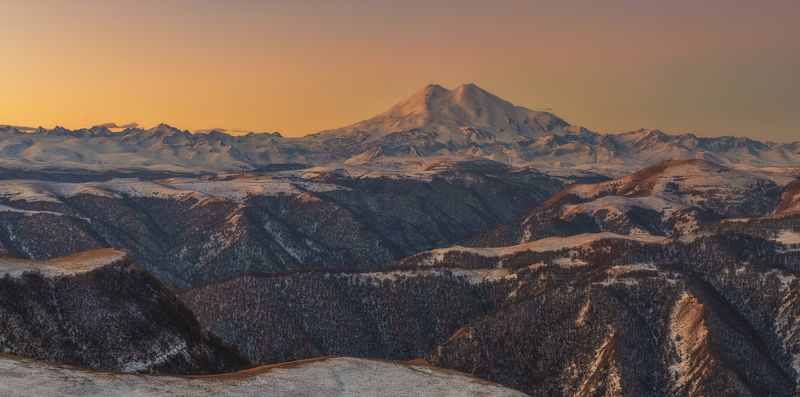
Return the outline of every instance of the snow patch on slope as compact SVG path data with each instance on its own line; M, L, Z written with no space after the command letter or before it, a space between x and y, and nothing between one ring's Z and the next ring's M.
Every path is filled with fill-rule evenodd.
M670 161L653 166L622 178L595 184L577 185L568 191L586 200L606 195L643 196L655 196L671 202L694 206L702 206L703 202L714 197L735 200L744 192L750 192L758 189L759 182L766 179L745 172L731 169L705 161ZM658 202L650 202L651 205L659 206Z
M783 230L772 240L785 245L800 244L800 233L793 231L787 230Z
M128 362L121 366L123 372L132 372L130 373L138 372L157 367L162 364L168 361L177 355L186 353L187 349L186 340L178 340L171 345L171 347L161 352L156 353L153 357L141 360Z
M715 364L715 360L709 351L708 330L705 321L705 307L693 296L685 292L673 309L670 320L669 329L670 337L677 355L677 360L670 366L675 378L675 389L690 391L687 395L696 390Z
M503 247L471 247L455 246L437 249L427 252L433 255L433 263L428 263L432 265L437 262L443 261L445 254L452 253L465 253L488 257L501 257L527 251L541 252L554 251L586 245L602 239L621 239L637 241L648 243L661 243L666 241L667 237L642 234L629 235L625 235L609 232L602 232L598 233L586 233L565 237L550 237L526 243Z
M41 261L7 258L0 258L0 275L8 275L12 277L18 277L27 272L34 272L49 276L57 276L77 274L87 272L103 266L118 262L127 256L127 252L109 248L86 251L68 256Z
M447 273L451 274L456 277L465 279L469 283L473 285L484 283L490 283L516 279L517 274L505 268L484 268L476 269L446 268L444 269L436 268L434 269L408 270L401 270L380 272L359 273L345 276L355 280L363 280L379 284L384 281L394 282L401 278L422 277L439 277Z
M344 188L339 186L322 182L304 180L296 178L273 176L246 176L239 175L226 178L172 178L153 181L140 180L135 178L113 179L103 182L68 183L31 180L12 180L0 181L0 197L6 198L10 201L45 202L61 203L63 199L85 194L106 197L132 196L182 200L192 198L198 201L214 198L241 201L253 196L300 195L308 192L325 192Z

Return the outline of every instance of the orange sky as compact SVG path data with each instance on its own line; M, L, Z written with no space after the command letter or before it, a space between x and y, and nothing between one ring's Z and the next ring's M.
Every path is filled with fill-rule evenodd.
M352 1L73 0L1 0L0 9L0 124L80 127L109 122L136 122L147 127L162 122L189 129L220 128L280 132L296 135L342 126L374 115L432 81L451 87L471 81L517 104L537 109L549 109L572 123L608 133L644 127L707 135L734 134L774 140L800 140L800 23L800 1L655 1L649 0L567 1Z

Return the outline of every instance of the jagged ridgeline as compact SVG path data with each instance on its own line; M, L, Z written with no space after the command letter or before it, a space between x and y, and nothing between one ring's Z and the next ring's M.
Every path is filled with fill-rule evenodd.
M149 129L129 128L114 132L103 126L74 130L57 127L51 130L41 128L31 131L0 125L0 156L3 160L3 167L15 170L11 175L26 175L18 171L45 173L68 170L96 173L105 170L156 173L173 172L184 173L235 172L273 167L277 164L302 164L321 165L333 163L372 164L388 159L440 156L475 157L494 160L516 166L534 166L560 173L591 169L618 175L663 161L675 159L703 159L722 164L751 168L774 166L797 168L800 163L800 142L786 143L764 142L738 137L699 137L692 134L670 135L658 130L643 129L617 135L600 133L569 124L555 115L514 105L472 84L464 84L452 90L436 85L426 86L381 114L349 126L299 137L284 137L277 133L251 133L244 135L232 135L219 131L193 133L163 124Z

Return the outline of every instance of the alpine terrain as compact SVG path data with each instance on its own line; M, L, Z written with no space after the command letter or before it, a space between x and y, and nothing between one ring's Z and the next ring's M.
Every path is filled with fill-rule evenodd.
M650 128L610 135L573 125L555 115L514 105L470 83L452 89L430 84L379 115L351 125L299 137L268 133L190 132L162 124L152 128L25 129L0 126L0 353L0 394L82 395L100 390L102 395L263 395L796 396L800 391L800 142L763 142L747 138L674 135Z

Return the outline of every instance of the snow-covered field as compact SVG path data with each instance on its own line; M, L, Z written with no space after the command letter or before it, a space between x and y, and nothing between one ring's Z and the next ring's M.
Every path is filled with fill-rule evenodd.
M625 235L609 232L602 232L598 233L584 233L566 237L550 237L526 243L503 247L470 247L456 246L437 249L429 251L433 256L435 262L441 261L447 253L459 252L473 254L486 257L500 257L514 254L519 252L530 251L539 252L554 251L581 246L603 239L622 239L633 240L648 243L660 243L666 241L667 237L643 234Z
M463 278L468 282L472 284L479 284L485 282L495 282L514 279L518 276L512 271L505 268L489 268L471 269L449 268L444 269L440 268L431 268L429 269L400 270L380 272L373 272L350 274L344 274L339 277L347 277L353 280L361 280L377 282L387 281L395 281L402 277L439 277L446 273Z
M709 162L699 161L673 161L648 168L622 178L602 183L574 186L569 192L585 199L591 199L610 194L620 196L643 196L656 197L663 200L637 203L644 208L653 207L657 210L668 204L697 205L715 197L727 200L739 200L741 196L758 189L759 183L764 178L745 172L727 168Z
M584 213L593 214L602 211L607 211L612 214L621 214L629 211L635 207L661 212L666 217L671 216L675 211L687 208L687 206L680 203L671 202L661 197L656 196L636 197L610 196L604 196L597 199L583 203L563 206L562 216Z
M101 396L105 397L182 396L437 396L525 396L522 393L451 371L433 368L428 366L350 358L328 358L253 369L231 374L189 377L157 376L94 372L71 368L53 366L44 363L7 356L0 356L0 396Z
M128 196L139 197L149 197L169 199L184 199L193 198L200 200L211 198L220 198L240 201L252 196L269 196L281 194L301 194L306 191L328 191L343 188L336 185L281 175L271 176L257 176L235 175L228 178L211 179L207 178L172 178L153 181L147 181L134 178L120 178L102 182L69 183L32 180L12 180L0 181L0 196L12 201L45 202L61 202L61 199L83 194L110 197Z
M123 259L127 254L123 251L110 248L105 248L81 252L73 255L47 260L38 261L21 259L5 258L0 258L0 277L7 274L12 277L17 277L26 272L37 272L47 276L54 276L74 274L87 272L106 265L114 263Z

